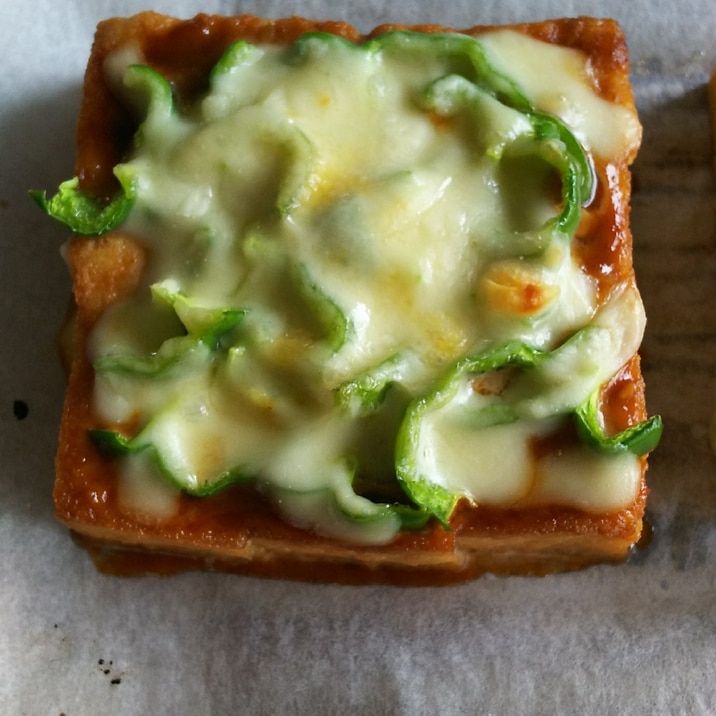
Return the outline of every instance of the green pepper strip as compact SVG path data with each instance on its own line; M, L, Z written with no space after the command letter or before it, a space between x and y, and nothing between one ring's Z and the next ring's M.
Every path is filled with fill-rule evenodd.
M464 374L480 374L512 366L529 369L535 367L551 354L517 341L511 341L486 352L460 360L449 371L433 392L414 401L408 408L396 442L396 474L405 491L415 504L431 513L446 527L460 496L417 473L417 454L420 447L419 430L421 421L427 412L444 407L455 397ZM631 452L636 455L644 455L655 447L660 439L662 428L661 417L655 416L611 437L606 436L598 421L598 390L571 412L575 419L580 437L585 445L603 453ZM508 408L490 414L495 418L481 426L476 422L476 429L499 422L503 423L517 420L519 415Z
M531 241L523 247L525 253L543 250L555 232L569 238L575 233L581 218L581 206L592 200L592 173L588 159L574 136L558 119L547 115L530 112L525 114L532 131L511 139L509 145L497 149L496 159L511 151L526 152L536 155L555 168L560 174L563 206L559 214L535 231L522 232L525 238L531 237ZM425 90L422 100L427 109L437 110L448 98L452 104L476 113L479 120L484 90L463 77L455 75L448 75L433 82ZM519 139L527 140L524 146L520 146Z
M163 342L156 352L148 355L117 354L100 357L94 363L94 368L99 372L115 372L137 377L165 378L171 377L175 369L190 370L194 367L204 365L218 347L223 336L238 326L246 314L246 310L229 308L209 309L195 306L182 294L170 291L160 285L153 285L152 290L156 298L174 309L179 319L187 331L187 335L172 337Z
M366 44L389 48L395 46L403 50L423 51L424 47L442 46L442 55L457 59L468 58L474 73L473 77L455 70L475 86L483 89L504 105L528 116L533 125L537 141L560 140L573 165L575 180L579 187L579 201L575 196L576 204L587 205L593 198L595 180L593 167L587 153L561 119L535 110L516 82L493 67L490 63L483 47L475 38L458 34L428 34L394 31L381 36Z
M183 374L189 373L194 369L205 365L211 354L210 348L192 336L179 336L165 340L157 351L149 355L116 354L99 357L92 363L97 373L110 373L121 374L135 378L169 379L176 376L179 371Z
M279 185L276 198L275 211L280 219L286 218L295 209L299 206L299 194L309 179L314 169L315 159L315 147L301 130L291 125L286 125L272 130L271 139L282 147L288 158L288 167Z
M212 88L226 77L230 75L239 67L252 65L262 57L263 53L259 48L244 41L239 40L230 45L210 72L209 83Z
M135 137L135 144L139 145L143 142L145 132L164 125L175 114L175 106L172 88L166 78L154 69L144 65L136 64L126 68L123 79L124 85L128 93L127 100L139 117L145 117L143 122Z
M57 192L49 201L44 191L31 191L30 195L48 215L78 235L87 236L98 236L114 229L125 220L136 200L137 188L133 170L127 165L120 164L113 169L122 190L106 205L78 189L79 182L77 177L61 183ZM162 75L149 67L141 65L131 65L126 69L124 81L129 94L128 101L136 111L146 118L135 136L135 143L141 144L144 134L152 124L160 124L175 110L171 87Z
M121 191L108 204L103 204L85 192L78 189L79 179L75 177L60 184L57 192L52 198L48 199L45 191L34 190L29 192L32 199L50 216L75 234L83 236L99 236L115 228L124 221L136 200L136 184L133 171L126 165L117 165L113 171L120 183Z
M190 299L183 294L172 290L161 284L154 284L151 288L154 297L173 309L188 333L213 350L217 348L222 337L236 327L246 315L246 310L233 308L207 308L195 305Z
M620 453L628 451L638 456L647 454L657 446L663 433L663 423L661 417L656 415L613 436L607 436L599 418L599 391L597 391L574 412L575 423L580 436L583 442L599 452L610 454Z
M388 390L404 375L406 363L410 357L404 353L397 353L376 366L341 384L336 390L336 400L338 405L352 417L364 417L377 411L384 403Z
M337 352L344 344L353 329L352 323L333 299L325 293L311 276L306 264L297 264L293 269L293 279L301 296L315 316L325 336L325 340L332 351Z
M141 441L141 435L133 439L111 430L96 429L88 431L89 437L100 451L110 457L126 457L147 452L153 461L161 475L169 480L172 484L186 493L198 497L207 497L235 483L248 481L251 477L243 467L237 467L227 471L209 483L195 488L190 487L170 471L160 457L159 452L153 444Z
M544 353L515 340L475 356L469 356L457 362L447 373L431 393L414 401L408 408L396 440L396 475L404 490L414 503L434 516L447 528L449 519L459 499L459 495L433 482L427 477L417 474L416 456L420 447L419 433L420 421L428 411L447 405L456 393L463 373L484 373L512 365L528 367L533 366Z
M442 54L457 59L464 57L469 60L474 71L474 76L462 75L470 82L486 91L505 105L528 116L532 122L537 140L557 139L563 143L566 151L574 163L579 182L579 189L582 205L590 203L593 197L595 180L593 167L587 153L564 123L557 117L536 111L515 81L500 72L491 65L483 47L475 38L458 34L439 34L431 35L399 31L394 31L381 36L372 41L388 48L394 45L404 50L411 49L421 52L424 46L442 45Z
M353 488L356 466L353 460L345 460L346 482L343 491L338 484L303 491L274 486L269 489L276 498L284 494L296 497L313 498L328 497L335 508L344 516L355 523L362 524L374 523L382 520L391 515L396 516L399 520L402 529L413 530L422 528L430 518L429 514L423 510L405 504L393 503L377 503L358 495ZM344 490L351 493L347 496L343 494ZM356 503L355 498L360 498Z

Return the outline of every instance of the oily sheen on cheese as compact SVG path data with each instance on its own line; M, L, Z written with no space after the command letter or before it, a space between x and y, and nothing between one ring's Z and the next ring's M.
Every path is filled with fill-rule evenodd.
M413 554L399 570L421 561L417 542L448 536L453 545L435 569L475 573L453 541L476 539L481 511L491 519L501 511L528 521L547 510L594 519L643 510L645 459L654 425L645 420L637 354L646 321L628 257L594 262L589 227L605 210L638 146L641 129L628 94L614 81L612 97L599 90L590 53L514 28L466 33L386 29L362 40L346 27L282 25L297 41L266 41L276 26L249 19L195 18L221 47L196 90L182 92L183 72L152 49L152 35L201 36L191 25L147 13L99 32L85 86L111 97L123 122L133 123L132 140L103 171L118 177L108 209L89 207L81 233L103 237L73 240L67 254L75 280L80 349L70 381L91 387L82 410L68 397L63 437L79 435L111 477L111 503L120 520L82 530L82 519L63 519L90 538L249 562L247 542L269 539L267 563L291 543L252 531L213 546L199 536L183 547L171 541L190 513L219 514L232 499L270 525L278 520L319 563L360 562L360 550L376 550L377 563L401 564L394 550ZM110 245L120 258L126 282L94 312L85 296L100 291ZM626 425L614 420L616 394L631 389ZM135 523L155 537L129 537ZM122 218L105 219L117 205Z

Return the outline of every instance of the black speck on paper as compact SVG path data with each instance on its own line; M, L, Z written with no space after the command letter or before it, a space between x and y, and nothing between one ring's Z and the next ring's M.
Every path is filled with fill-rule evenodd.
M113 661L100 658L97 661L98 669L106 676L111 677L109 681L110 685L119 685L121 682L122 671L117 676L117 670L113 668Z
M28 417L29 412L29 408L27 403L23 400L18 399L13 402L13 414L17 420L23 420Z

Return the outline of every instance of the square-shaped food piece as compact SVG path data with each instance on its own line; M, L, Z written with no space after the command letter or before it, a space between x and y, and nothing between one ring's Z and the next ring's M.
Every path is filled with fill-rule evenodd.
M188 21L147 13L100 23L88 66L78 130L77 176L50 198L36 193L38 202L75 234L66 247L76 304L65 336L70 372L57 461L56 512L104 571L127 574L208 568L279 577L361 583L436 584L465 580L485 573L542 574L624 559L640 537L646 497L646 455L659 440L660 419L647 419L638 353L646 319L633 274L629 221L630 173L641 134L629 82L624 38L613 20L574 19L498 28L380 27L366 37L344 23L200 16Z

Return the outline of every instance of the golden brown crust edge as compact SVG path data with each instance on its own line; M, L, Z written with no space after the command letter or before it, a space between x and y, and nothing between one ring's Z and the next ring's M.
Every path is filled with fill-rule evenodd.
M167 572L182 569L218 569L267 576L356 583L438 584L465 580L487 572L506 574L540 574L581 568L594 563L623 560L640 535L647 489L644 478L639 496L627 510L610 515L595 515L557 508L547 515L542 510L488 511L483 523L478 519L450 533L434 526L422 534L401 536L394 544L378 548L359 548L305 534L286 525L263 508L249 526L221 523L225 529L222 539L208 539L195 500L187 497L179 523L161 527L118 514L111 466L104 462L85 435L91 419L89 400L93 376L83 348L91 326L107 305L133 289L144 262L143 250L127 237L112 235L99 240L75 239L68 252L77 306L74 353L58 451L55 496L57 514L91 553L100 569L117 573ZM107 170L118 161L116 137L127 134L102 75L103 62L108 53L131 42L151 44L150 37L194 30L202 37L218 31L224 43L237 38L266 42L288 42L308 30L321 29L358 41L365 38L345 23L315 23L299 18L271 21L245 16L225 19L203 15L186 22L151 13L143 13L132 18L106 21L99 26L86 74L84 98L78 126L77 170L84 184L99 191L106 185ZM625 42L613 21L579 19L515 26L531 36L583 50L591 59L596 88L607 98L633 108ZM618 203L614 216L628 217L629 175L626 161L618 170L620 191L608 199ZM630 365L629 383L637 393L633 419L644 419L643 384L636 356ZM631 247L627 224L624 228L625 269L631 273ZM204 504L208 512L225 510L225 499ZM447 29L434 26L412 26L416 30L431 32ZM472 27L465 32L475 35L492 28ZM379 27L368 36L402 26ZM220 41L213 50L217 57L223 49ZM108 114L111 120L107 126L102 121Z

